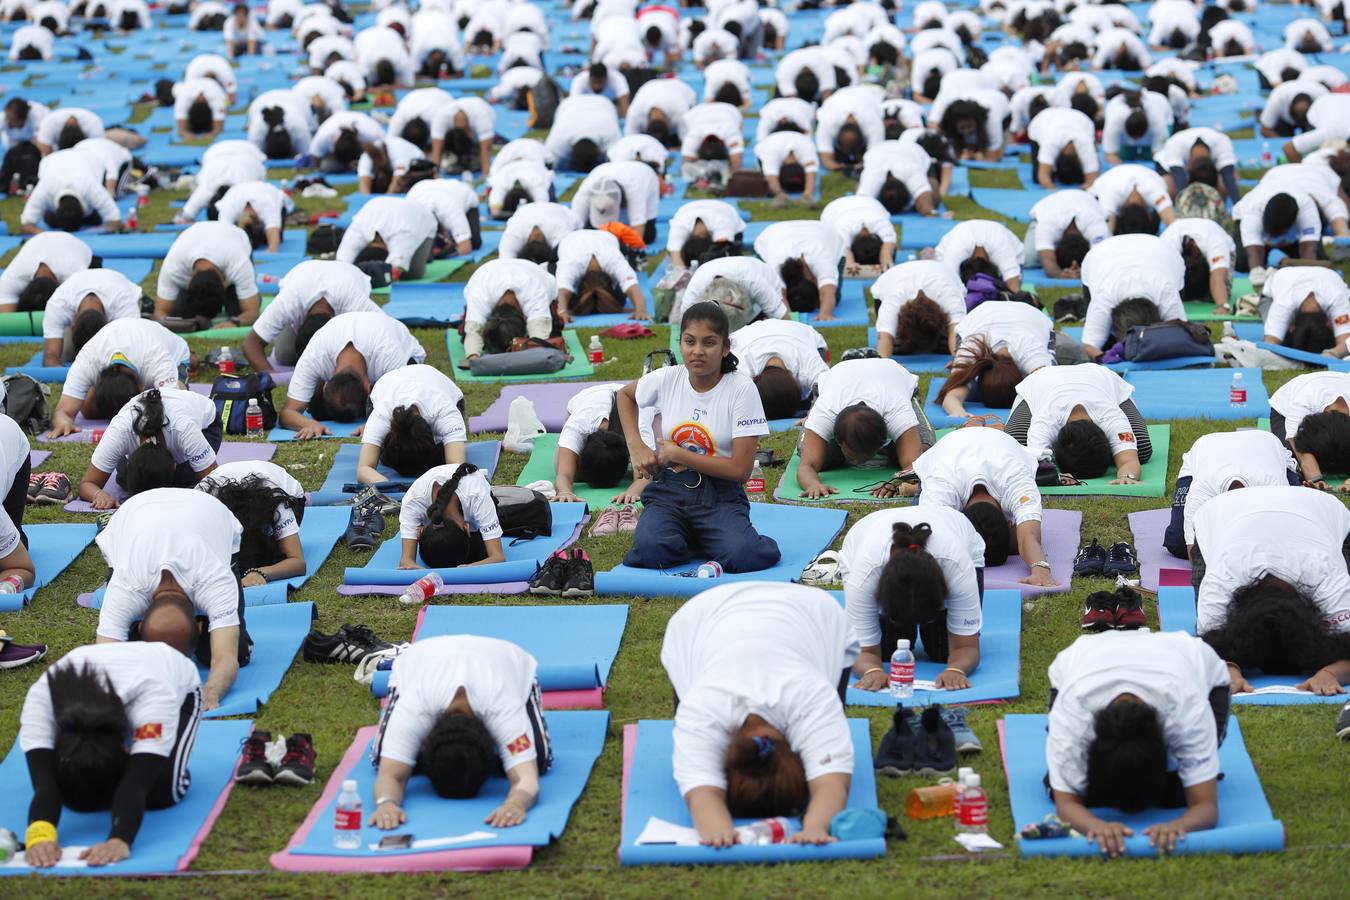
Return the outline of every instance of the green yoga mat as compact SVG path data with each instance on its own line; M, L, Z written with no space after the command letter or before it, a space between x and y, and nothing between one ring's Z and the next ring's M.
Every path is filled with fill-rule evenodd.
M423 277L417 279L401 278L399 284L426 284L443 282L449 279L455 272L469 264L470 260L462 258L434 260L428 262ZM379 295L389 295L392 285L387 285L383 287L373 289L372 293Z
M457 381L468 383L523 382L539 382L586 378L594 376L594 367L588 360L587 355L575 330L569 329L564 332L566 347L572 358L571 362L557 372L546 374L475 376L466 369L459 368L459 364L465 357L462 337L456 328L446 329L447 348L452 364L452 377Z
M545 434L536 438L529 458L517 479L516 484L523 486L542 480L551 482L555 481L555 472L554 461L559 435L555 434ZM612 488L595 488L580 482L574 484L573 493L587 502L593 510L600 510L610 505L611 498L620 494L631 485L633 479L629 478Z
M10 312L0 313L0 336L11 337L28 337L32 336L41 337L43 333L43 314L40 310L36 312Z
M1156 424L1147 426L1153 448L1151 460L1141 468L1141 482L1133 484L1109 484L1114 477L1114 466L1105 476L1088 480L1082 485L1041 488L1042 495L1094 495L1152 497L1162 497L1166 494L1170 440L1170 425Z
M1261 322L1260 316L1235 316L1231 314L1218 314L1214 312L1214 305L1209 300L1187 301L1184 306L1188 320L1198 322L1234 321L1239 322ZM1249 277L1239 276L1234 279L1231 287L1229 304L1231 308L1235 308L1238 299L1255 291Z
M862 489L894 476L897 470L893 467L860 469L849 466L820 472L821 483L837 488L838 493L819 499L804 498L796 479L801 456L794 452L786 467L774 495L775 500L787 502L817 504L821 503L858 502L898 504L909 502L907 498L893 498L882 500L873 497L869 490Z
M225 342L232 342L241 341L247 337L251 331L251 326L240 326L236 327L211 329L186 333L179 335L188 340L200 339L207 340L217 340Z

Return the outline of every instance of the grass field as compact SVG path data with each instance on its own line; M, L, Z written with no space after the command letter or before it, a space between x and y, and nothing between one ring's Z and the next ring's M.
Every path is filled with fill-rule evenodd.
M1003 713L1045 711L1046 669L1057 652L1078 637L1082 600L1102 581L1076 578L1071 593L1038 600L1023 615L1022 697L1009 705L972 707L970 719L985 748L973 763L990 794L990 832L1009 849L993 856L967 857L954 841L950 820L906 824L909 841L891 844L885 861L780 866L622 869L617 865L622 724L669 715L672 693L658 659L664 627L679 600L630 597L631 615L604 704L612 716L610 738L561 841L538 852L529 870L483 875L315 876L271 872L268 860L299 826L358 727L374 723L379 710L368 689L351 680L351 669L296 662L256 723L272 733L311 732L319 752L317 783L307 788L237 788L194 865L193 874L211 874L210 882L85 880L77 886L36 880L13 888L44 895L79 891L84 896L171 896L193 891L216 896L401 897L416 891L471 892L476 896L864 896L905 893L959 897L1052 895L1339 896L1350 848L1343 800L1350 777L1350 747L1334 737L1335 706L1243 708L1240 714L1245 737L1275 813L1285 824L1287 849L1281 854L1240 858L1208 857L1142 861L1022 861L1017 858L995 726ZM92 639L97 613L77 607L73 598L103 582L107 568L92 547L24 612L0 616L0 626L21 641L50 643L49 661ZM363 560L341 546L296 599L315 601L326 633L345 622L365 623L386 639L409 639L416 614L390 598L342 598L334 593L345 567ZM1050 498L1048 507L1082 510L1084 538L1128 539L1127 513L1165 505L1165 499ZM317 487L329 468L337 443L280 444L275 459L309 488ZM17 732L22 701L40 666L0 673L0 745L7 749ZM599 370L597 378L635 379L646 352L667 346L667 333L660 328L652 339L604 344L615 360ZM1184 451L1201 433L1227 427L1199 420L1173 420L1169 490ZM89 447L58 445L47 466L78 480L88 463ZM617 537L581 540L600 571L618 563L628 540ZM878 798L890 814L903 815L903 796L924 778L882 779ZM834 356L866 341L862 328L823 329ZM432 365L449 366L440 331L417 330ZM478 414L497 397L497 386L468 385L467 413ZM157 192L142 222L168 221L171 192ZM504 453L495 481L513 483L525 457ZM16 365L32 353L32 345L0 345L0 365ZM887 710L850 710L871 719L874 745L890 725ZM757 219L812 215L807 209L778 210L755 205ZM979 173L975 184L1015 188L1007 173ZM34 508L27 523L69 520L59 509ZM793 434L776 434L765 442L784 457L793 449ZM988 215L967 200L949 204L960 219ZM464 603L532 603L529 597L463 597ZM847 190L840 178L825 181L825 200ZM8 200L0 213L13 227L19 210ZM852 521L873 508L846 504ZM1267 373L1271 391L1291 373ZM768 470L770 495L781 470ZM212 345L198 341L193 350L204 353Z

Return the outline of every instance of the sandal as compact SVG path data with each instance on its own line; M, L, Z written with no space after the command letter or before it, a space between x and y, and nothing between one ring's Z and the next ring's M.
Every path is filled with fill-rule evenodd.
M813 561L801 574L800 583L807 585L815 585L836 584L839 579L839 556L837 552L832 550L826 550L818 555Z

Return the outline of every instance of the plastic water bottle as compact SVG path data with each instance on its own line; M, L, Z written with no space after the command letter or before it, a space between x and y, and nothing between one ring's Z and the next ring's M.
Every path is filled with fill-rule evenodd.
M959 767L957 777L955 783L955 793L953 803L953 814L959 822L961 812L963 793L966 787L969 776L974 774L972 767Z
M588 359L591 364L600 364L604 362L604 351L600 339L598 335L592 335L588 347Z
M988 802L986 793L982 787L980 775L973 773L967 777L966 784L960 795L960 810L957 822L957 833L980 834L987 833Z
M221 346L218 359L218 370L221 375L233 375L235 372L235 364L232 356L232 352L228 346Z
M1263 166L1271 166L1273 159L1269 141L1263 141L1261 149L1261 162Z
M752 471L745 484L745 491L750 500L765 500L766 484L763 470L758 460L753 463Z
M784 817L774 817L753 822L735 829L738 841L741 845L766 845L784 843L786 839L800 830L795 821Z
M1230 383L1229 398L1230 408L1245 408L1247 404L1247 390L1243 378L1243 373L1235 370Z
M264 422L262 410L256 398L250 397L246 408L245 419L247 437L260 438L264 436Z
M19 593L25 588L22 581L18 576L12 575L0 579L0 595L11 595Z
M125 224L128 229L133 231L137 229L139 225L137 206L132 206L127 212L125 219Z
M14 857L18 850L19 843L17 837L13 832L6 828L0 828L0 863L3 863Z
M87 427L80 430L81 442L96 445L100 442L104 434L105 429Z
M697 577L703 579L711 579L720 578L723 573L723 568L720 563L714 560L703 562L698 568L697 573Z
M353 778L343 781L342 790L337 799L335 818L334 846L339 849L355 850L360 848L363 821L361 799L357 789L359 784Z
M143 207L148 204L150 189L148 185L141 184L136 186L137 202L137 207Z
M897 648L891 658L889 672L889 681L890 695L894 698L909 698L913 696L913 688L915 659L910 647L910 642L906 639L900 639L897 643Z
M424 603L438 591L444 584L443 578L436 571L431 571L409 586L403 595L399 597L400 602L406 605L419 605Z

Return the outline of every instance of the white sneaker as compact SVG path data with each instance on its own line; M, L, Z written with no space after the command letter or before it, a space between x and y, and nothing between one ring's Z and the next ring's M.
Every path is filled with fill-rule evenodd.
M508 424L503 442L504 449L511 452L528 453L532 450L534 441L541 435L547 432L537 415L533 402L525 397L516 397L511 403L508 414Z

